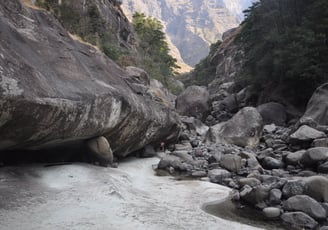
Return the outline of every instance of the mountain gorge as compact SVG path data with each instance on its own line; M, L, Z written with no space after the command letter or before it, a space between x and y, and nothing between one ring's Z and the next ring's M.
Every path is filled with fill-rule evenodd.
M135 1L127 0L123 2L122 8L130 19L134 12L142 12L148 15L156 18L163 22L165 27L165 31L173 44L178 50L184 62L191 66L196 64L209 53L209 45L222 38L222 34L226 31L239 25L243 17L241 12L251 4L251 0L235 0L231 1L223 0L207 0L203 1L191 0L158 0L154 1L146 0L139 0Z
M124 1L132 10L138 6L143 13L133 14L131 24L123 12L121 0L1 0L0 5L0 214L1 230L51 229L109 229L114 230L145 229L213 229L218 230L299 229L328 230L328 23L328 0L260 0L247 10L242 26L233 29L243 18L241 11L250 1L208 0L204 1L188 0ZM170 55L164 28L170 40L178 44L176 51L192 65L209 46L209 55L201 60L190 74L176 75L176 59ZM171 87L180 85L175 96ZM190 81L179 82L185 77Z

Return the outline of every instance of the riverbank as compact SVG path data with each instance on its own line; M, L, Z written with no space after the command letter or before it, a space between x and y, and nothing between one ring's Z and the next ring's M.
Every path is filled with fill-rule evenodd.
M121 163L117 169L98 167L86 164L76 164L47 167L40 165L16 167L0 168L0 221L2 230L25 229L109 229L113 230L118 229L196 229L235 229L253 230L257 228L219 218L206 213L201 208L202 204L226 199L231 189L215 184L202 181L178 181L171 177L156 177L151 167L159 162L158 158L139 159L131 158Z

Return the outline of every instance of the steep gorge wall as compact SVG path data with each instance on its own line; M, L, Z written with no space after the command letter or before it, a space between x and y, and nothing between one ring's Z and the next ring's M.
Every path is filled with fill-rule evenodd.
M123 2L123 9L130 19L134 11L135 12L143 12L160 20L165 24L165 29L172 42L178 49L183 60L188 64L192 66L198 63L200 59L204 58L209 53L209 45L222 38L222 34L226 31L239 25L242 16L242 10L250 4L250 0L236 0L232 1L216 0L207 0L203 1L193 0L182 1L172 0L158 0L154 1L146 0L127 0Z

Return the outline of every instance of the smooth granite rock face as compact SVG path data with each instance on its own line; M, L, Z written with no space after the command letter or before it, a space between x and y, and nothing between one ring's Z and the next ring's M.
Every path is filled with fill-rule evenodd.
M12 1L4 0L0 5L0 103L0 150L13 149L37 149L80 142L98 136L106 136L115 155L124 156L149 144L168 140L175 137L178 131L178 116L162 103L152 101L149 97L136 94L125 79L129 77L127 73L94 47L73 40L53 15L42 10L37 10L24 6L17 0Z

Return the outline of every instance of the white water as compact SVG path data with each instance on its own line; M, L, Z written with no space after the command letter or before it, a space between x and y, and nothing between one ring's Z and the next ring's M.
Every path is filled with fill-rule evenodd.
M8 169L0 168L0 229L5 230L28 229L40 229L45 230L54 229L81 230L85 229L138 230L200 229L251 230L257 228L221 219L203 212L200 207L207 202L212 202L224 199L228 196L230 189L225 187L207 182L197 181L178 181L170 177L156 177L151 166L159 161L156 157L149 159L132 159L120 164L118 169L108 168L103 168L85 164L66 165L49 167L45 168L40 166Z

